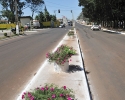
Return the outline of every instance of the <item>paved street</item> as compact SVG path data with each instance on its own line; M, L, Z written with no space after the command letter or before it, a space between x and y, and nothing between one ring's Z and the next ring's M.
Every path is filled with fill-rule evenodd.
M124 78L125 74L125 67L124 69L125 63L125 45L124 47L125 39L125 35L121 34L109 33L111 32L94 31L90 30L90 27L81 25L76 23L76 29L80 40L80 44L83 52L85 68L89 73L87 74L93 98L93 100L125 100L125 82ZM59 42L64 36L70 27L65 27L67 28L57 28L42 30L38 30L37 32L33 33L27 33L27 35L12 38L3 40L0 41L0 61L1 65L0 66L0 100L11 100L15 99L20 92L26 86L36 73L40 66L45 60L45 56L46 52L53 49Z
M86 70L87 71L89 72L87 76L88 76L88 78L92 94L93 98L93 100L125 100L125 59L125 35L121 34L109 33L111 32L94 31L90 30L90 27L79 25L81 24L76 24L76 28L80 39L80 43L84 54L84 62Z
M54 48L65 35L65 33L69 30L65 28L52 28L54 29L38 30L38 32L31 34L29 34L22 36L10 38L11 39L0 40L0 81L0 100L14 100L16 97L17 99L17 94L19 94L34 76L38 70L40 66L44 61L46 59L45 56L46 53Z

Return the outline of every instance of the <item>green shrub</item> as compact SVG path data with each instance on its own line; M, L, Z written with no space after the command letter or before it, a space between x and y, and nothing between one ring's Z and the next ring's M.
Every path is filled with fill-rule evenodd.
M58 63L56 64L62 65L66 62L67 62L70 57L71 59L71 56L76 54L76 50L73 49L73 47L70 47L66 45L61 45L60 48L59 46L55 52L49 52L46 54L46 58L48 58L48 60L50 63L53 62Z
M71 28L71 30L74 30L74 28Z
M24 92L22 95L22 99L25 100L76 100L75 97L73 90L68 88L65 86L60 87L54 84L45 84L45 86L39 87L38 87L31 92L30 91L28 92Z
M68 34L68 36L70 36L74 35L74 31L69 31Z
M0 30L6 30L8 28L0 28Z
M7 33L3 33L5 34L3 35L7 37Z

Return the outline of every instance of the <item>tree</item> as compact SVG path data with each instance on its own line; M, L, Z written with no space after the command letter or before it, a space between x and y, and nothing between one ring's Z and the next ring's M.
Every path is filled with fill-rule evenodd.
M51 19L51 20L56 21L56 16L54 15L50 15L52 16Z
M6 17L8 19L8 23L11 22L13 22L14 18L15 18L13 13L9 10L5 10L1 11L3 17Z
M44 14L41 10L39 13L35 18L37 20L39 20L39 22L44 22L45 21Z
M15 0L1 0L1 2L0 2L2 6L3 9L2 14L5 14L1 16L7 17L7 20L8 19L11 19L9 18L8 18L10 16L10 11L13 18L11 18L12 19L11 22L14 22L15 20L15 15L14 17L15 11L15 5L14 7L15 3ZM23 13L22 10L25 5L25 2L21 2L21 0L17 0L18 10L18 14L19 18ZM7 13L9 14L6 14Z
M44 1L42 0L26 0L27 6L31 9L32 13L32 19L33 17L35 12L38 12L42 10L42 5L43 7Z
M105 26L111 26L109 27L113 26L116 27L117 29L118 25L118 22L119 23L123 23L125 24L125 5L124 7L125 3L125 0L107 0L109 1L103 0L79 0L79 6L83 6L83 12L84 16L89 18L90 20L98 22L104 22L103 25L105 22ZM120 24L119 24L120 27L124 27L123 26L123 24L122 25ZM113 25L112 24L113 22Z
M50 15L46 7L45 5L44 14L45 21L50 21L51 20Z

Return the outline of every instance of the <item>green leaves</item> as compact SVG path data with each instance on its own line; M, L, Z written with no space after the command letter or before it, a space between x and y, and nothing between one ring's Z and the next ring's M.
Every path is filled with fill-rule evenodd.
M115 20L125 20L125 18L122 16L125 16L124 9L125 11L125 5L124 7L125 3L125 0L107 0L109 1L103 0L79 0L79 6L83 6L83 11L82 11L85 17L89 18L91 21L97 21L95 22L99 21L103 21L101 20L105 21L110 20L110 21Z
M56 51L51 53L47 53L46 56L47 57L49 62L52 63L50 62L55 62L60 65L62 65L66 62L68 62L68 60L71 56L76 54L76 50L73 49L73 48L66 45L60 45L62 46L58 47Z
M73 90L66 87L67 86L60 87L54 84L46 84L45 86L37 88L38 89L35 89L31 92L24 93L22 96L22 99L28 100L32 99L33 100L67 100L67 98L70 98L74 100L75 98L75 96ZM40 89L42 88L44 87L46 89L43 91ZM53 88L53 92L52 90Z

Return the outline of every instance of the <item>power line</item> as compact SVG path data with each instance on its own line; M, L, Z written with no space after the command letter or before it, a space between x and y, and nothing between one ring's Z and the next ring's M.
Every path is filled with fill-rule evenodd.
M63 7L59 7L51 6L47 4L46 6L52 7L58 9L59 9ZM63 8L64 9L60 11L68 11L72 9L65 9ZM72 10L78 10L80 9L75 9L75 8Z
M74 8L75 9L77 7L71 7L63 5L57 4L59 3L54 3L49 1L45 1L53 4L55 4L61 6L70 8Z

